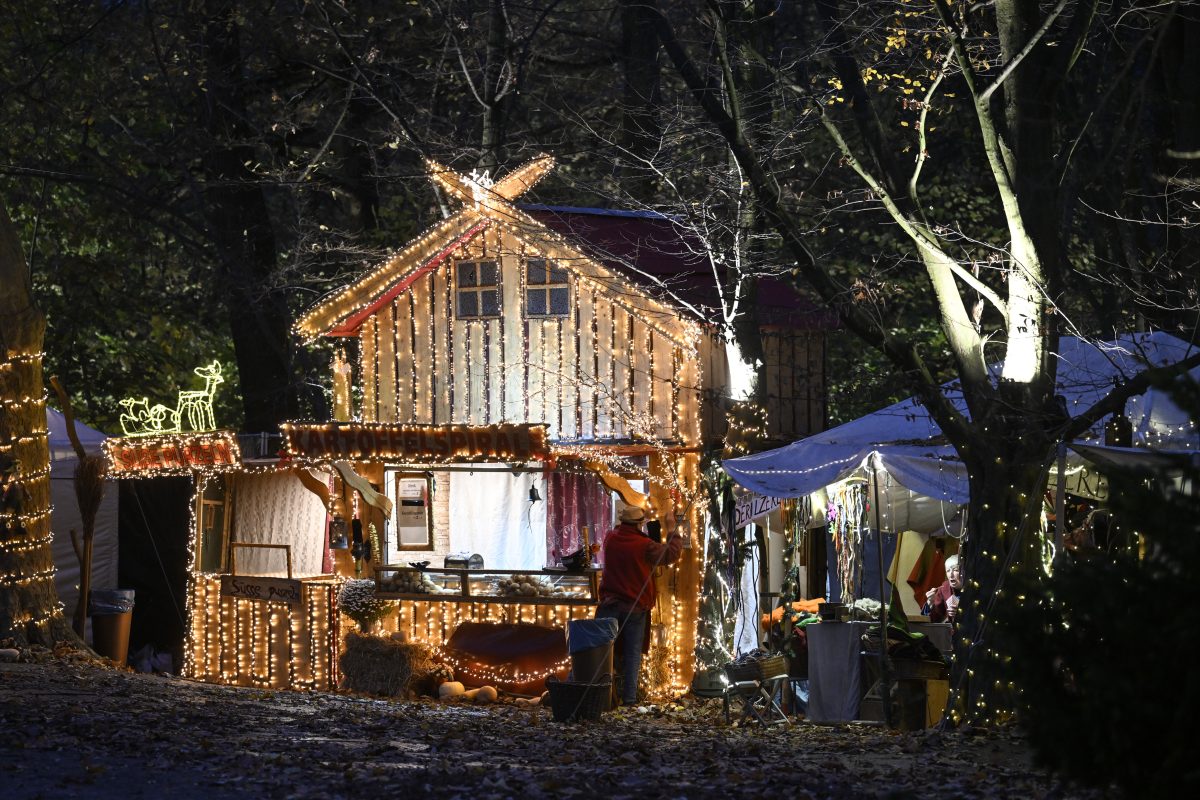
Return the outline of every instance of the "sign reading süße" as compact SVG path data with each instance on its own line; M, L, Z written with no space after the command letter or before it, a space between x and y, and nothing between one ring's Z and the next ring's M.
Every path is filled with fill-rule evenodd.
M240 467L241 455L236 435L230 430L197 434L175 434L151 437L116 437L105 440L103 446L108 462L110 474L117 476L164 474L186 474L198 470L232 468Z
M221 596L269 602L280 602L292 605L299 604L302 599L302 584L300 580L234 575L223 575L221 581Z

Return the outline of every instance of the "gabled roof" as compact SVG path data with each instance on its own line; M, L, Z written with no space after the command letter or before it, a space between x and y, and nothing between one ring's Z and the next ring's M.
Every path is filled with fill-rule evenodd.
M519 207L554 231L580 244L596 259L654 293L668 296L687 308L700 320L714 324L722 322L721 301L713 267L702 243L689 228L676 219L657 212L523 204ZM830 311L814 304L779 277L768 275L758 278L757 294L749 308L759 325L796 329L829 329L837 326L836 318Z
M696 344L690 325L679 323L683 313L670 304L661 301L617 271L582 252L571 241L510 202L533 186L554 165L550 156L539 156L492 184L485 175L462 176L432 161L427 162L431 178L445 191L466 205L452 216L431 227L380 266L316 304L297 321L294 329L303 337L356 335L363 321L438 266L457 249L465 245L489 227L504 230L521 239L525 245L553 259L585 281L595 284L619 305L677 343L690 349Z
M308 340L322 335L333 337L356 335L358 328L366 318L407 289L416 279L436 268L456 248L469 242L487 227L487 221L464 209L428 229L403 249L390 257L384 264L366 273L356 281L324 298L299 318L294 327L297 333Z

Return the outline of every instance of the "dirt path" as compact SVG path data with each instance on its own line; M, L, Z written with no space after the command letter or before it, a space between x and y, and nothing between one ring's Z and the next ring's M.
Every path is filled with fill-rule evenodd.
M803 724L766 730L724 726L719 702L685 699L678 705L607 714L600 723L556 724L548 710L525 710L509 704L484 707L427 702L401 703L353 696L235 689L110 669L92 662L47 659L40 663L0 664L0 794L8 800L47 798L210 800L258 798L473 798L601 797L622 798L772 797L777 798L1097 798L1063 786L1034 768L1022 741L1005 732L982 735L895 734L862 726L827 727Z

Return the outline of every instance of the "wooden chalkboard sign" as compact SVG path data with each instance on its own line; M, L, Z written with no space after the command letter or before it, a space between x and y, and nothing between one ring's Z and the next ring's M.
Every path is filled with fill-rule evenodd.
M221 581L221 596L268 602L281 602L291 605L300 604L302 599L302 584L300 580L236 575L223 575Z

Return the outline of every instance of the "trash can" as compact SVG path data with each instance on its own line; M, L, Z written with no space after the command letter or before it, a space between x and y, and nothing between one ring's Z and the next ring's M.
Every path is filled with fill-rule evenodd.
M92 630L93 648L98 654L108 658L122 666L126 663L129 646L130 627L135 594L134 590L108 589L110 590L94 590L89 593L89 613L92 618Z
M617 635L618 625L615 619L604 618L588 620L574 620L568 623L568 649L572 662L571 680L579 683L590 684L609 683L613 681L614 670L613 663L613 647ZM611 710L615 705L610 691L610 697L603 710Z

